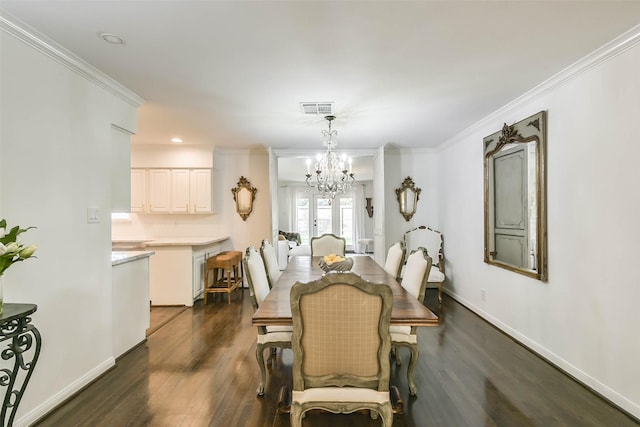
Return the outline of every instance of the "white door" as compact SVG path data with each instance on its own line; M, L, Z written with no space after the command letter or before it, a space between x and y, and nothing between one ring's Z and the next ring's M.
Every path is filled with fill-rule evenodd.
M331 233L337 236L345 238L347 250L353 250L354 238L354 197L352 193L338 196L334 199L328 198L324 198L319 195L313 195L312 223L311 228L314 236L319 236L323 234Z
M332 200L329 198L324 198L319 195L314 195L313 200L313 213L312 236L318 236L329 233L333 233L333 219Z

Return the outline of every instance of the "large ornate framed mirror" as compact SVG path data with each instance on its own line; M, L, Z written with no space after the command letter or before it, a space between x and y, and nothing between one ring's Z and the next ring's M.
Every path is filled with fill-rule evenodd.
M420 192L421 194L421 189L416 187L414 181L408 176L403 182L400 188L395 189L399 206L400 213L402 214L406 221L409 221L416 212Z
M512 125L504 124L502 130L484 138L484 150L485 248L484 259L486 263L507 269L543 281L547 281L546 180L546 112L542 111Z
M257 190L244 176L241 176L236 187L231 189L236 205L236 211L242 218L245 221L252 212L253 204Z

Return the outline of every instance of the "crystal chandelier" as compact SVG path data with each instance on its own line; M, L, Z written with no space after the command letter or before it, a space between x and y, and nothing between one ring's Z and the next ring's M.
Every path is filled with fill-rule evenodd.
M323 141L323 145L327 147L326 152L318 155L314 166L315 172L315 180L312 180L311 167L311 159L307 159L306 163L307 167L306 182L310 187L315 187L323 197L331 197L333 200L337 194L348 192L352 187L354 180L354 174L352 170L352 159L347 157L344 153L340 157L335 151L337 144L337 131L332 130L331 123L336 117L332 115L329 115L324 117L329 123L329 130L322 130Z

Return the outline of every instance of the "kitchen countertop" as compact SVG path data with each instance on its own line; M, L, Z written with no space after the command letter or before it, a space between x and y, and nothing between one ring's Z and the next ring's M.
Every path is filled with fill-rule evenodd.
M145 243L145 245L150 247L155 246L198 246L207 245L220 242L229 239L229 236L223 236L219 237L195 237L173 238L160 238L151 240Z
M112 251L111 260L112 258L112 266L114 266L138 260L146 257L150 257L156 253L152 251Z
M220 242L229 239L229 236L221 236L217 237L205 236L203 237L168 237L148 239L142 238L120 239L113 239L111 244L120 245L129 245L141 248L148 247L171 246L202 246Z

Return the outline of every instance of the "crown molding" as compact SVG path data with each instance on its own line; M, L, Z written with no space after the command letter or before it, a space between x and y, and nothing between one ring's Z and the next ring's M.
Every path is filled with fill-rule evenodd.
M278 157L284 157L303 158L314 157L318 153L326 151L327 150L323 147L312 149L293 149L285 148L281 149L277 148L272 148L272 152ZM341 150L343 149L335 151L347 153L351 158L364 157L372 157L379 151L376 149L349 149Z
M136 108L143 104L146 101L141 97L123 85L81 59L69 51L23 23L17 24L18 20L15 18L8 19L5 11L0 16L0 29L44 54L100 87L106 90Z
M227 147L215 146L214 149L214 154L240 155L245 155L250 154L253 149L249 148L243 148ZM265 152L267 151L266 149Z
M609 60L640 44L640 25L637 25L554 75L512 101L435 147L434 150L440 151L457 143L488 125L500 120L506 114L530 101L536 97L562 86L581 75L597 67Z
M427 154L432 154L437 152L438 151L434 148L426 147L417 147L413 148L403 147L402 148L398 147L399 148L395 148L400 154L404 155Z

